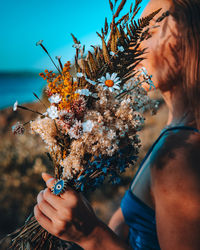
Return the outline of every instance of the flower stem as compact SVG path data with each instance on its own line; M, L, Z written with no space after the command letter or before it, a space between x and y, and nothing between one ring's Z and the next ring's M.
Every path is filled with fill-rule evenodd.
M40 44L40 45L42 48L46 53L49 57L52 62L60 74L62 74L62 73L55 63L50 55L47 50L43 45L44 44Z
M18 108L20 108L24 110L26 110L31 112L36 113L40 115L44 115L43 114L37 111L35 111L26 107L19 105L18 104Z
M125 95L132 91L137 87L143 83L147 81L144 81L140 82L140 83L136 85L132 88L128 90L126 90L117 95L116 98L121 98Z
M33 94L39 101L45 108L46 109L47 109L46 105L45 105L37 95L37 94L33 92Z

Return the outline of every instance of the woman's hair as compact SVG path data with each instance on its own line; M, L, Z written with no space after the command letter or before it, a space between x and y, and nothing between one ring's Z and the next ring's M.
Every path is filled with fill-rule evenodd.
M177 29L179 33L178 37L180 42L180 62L182 62L182 70L181 74L182 76L183 88L186 95L188 104L194 113L198 129L200 129L200 0L173 0L173 5L170 12L177 24Z

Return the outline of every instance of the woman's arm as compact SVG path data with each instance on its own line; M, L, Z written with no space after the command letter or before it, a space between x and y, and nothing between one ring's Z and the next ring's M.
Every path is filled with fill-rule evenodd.
M117 234L119 238L126 242L127 242L129 229L128 225L125 222L123 214L121 208L117 208L119 209L114 213L109 222L108 226Z
M152 189L155 202L157 229L160 246L162 250L180 249L183 250L200 250L200 136L192 134L185 136L184 133L182 137L175 137L178 135L173 135L173 138L164 143L161 149L156 152L157 154L154 159L154 163L151 170L152 182Z
M98 250L103 249L128 250L129 248L112 230L101 221L97 218L93 210L86 199L82 195L77 193L73 190L69 188L63 194L59 197L53 194L50 190L56 180L50 177L52 176L43 173L43 178L46 182L48 188L40 192L37 198L37 204L34 209L35 217L40 225L50 233L63 240L75 242L86 250Z

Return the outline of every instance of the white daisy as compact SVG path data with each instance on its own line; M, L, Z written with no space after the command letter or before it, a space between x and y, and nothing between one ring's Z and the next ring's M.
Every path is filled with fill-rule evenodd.
M101 83L99 85L103 87L103 89L108 90L112 92L114 92L116 90L120 90L120 85L118 85L122 82L121 81L119 77L117 77L117 73L112 73L112 75L111 75L108 73L106 73L106 77L103 76L99 79L97 80Z
M53 95L49 98L47 99L51 102L49 103L53 103L58 104L61 100L61 98L59 94L55 94Z
M77 93L81 95L90 96L92 93L87 89L78 89L78 91L77 89L75 93Z
M48 116L52 119L54 119L58 118L58 112L57 107L53 106L51 106L51 107L47 109Z
M18 101L16 101L13 106L13 111L16 111L18 106Z

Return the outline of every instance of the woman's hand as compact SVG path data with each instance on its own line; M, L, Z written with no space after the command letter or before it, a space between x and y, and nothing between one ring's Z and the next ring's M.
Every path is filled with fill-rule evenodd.
M56 180L49 175L45 173L41 175L46 183L47 188L39 193L37 197L37 204L34 208L35 217L41 226L45 229L50 233L61 239L71 241L77 242L81 242L84 238L90 236L95 227L98 225L99 221L95 215L91 207L84 197L68 187L64 193L59 196L54 195L51 191L51 189Z
M128 248L106 225L97 218L93 210L87 200L80 194L68 187L64 193L59 196L57 196L51 192L51 189L54 184L56 180L48 174L44 173L42 176L45 182L46 182L47 188L39 193L37 197L37 204L34 208L34 213L35 217L39 224L51 234L63 240L72 241L78 244L85 249L94 249L96 250L104 248L105 249L113 249L117 250L128 249Z
M37 204L34 209L35 218L36 218L40 225L50 233L61 239L75 242L80 243L87 237L91 236L94 229L99 223L99 221L96 216L88 202L81 194L79 194L70 188L67 189L60 197L55 195L51 191L51 189L56 180L49 175L45 173L42 176L45 182L46 182L47 188L39 193L37 197Z

